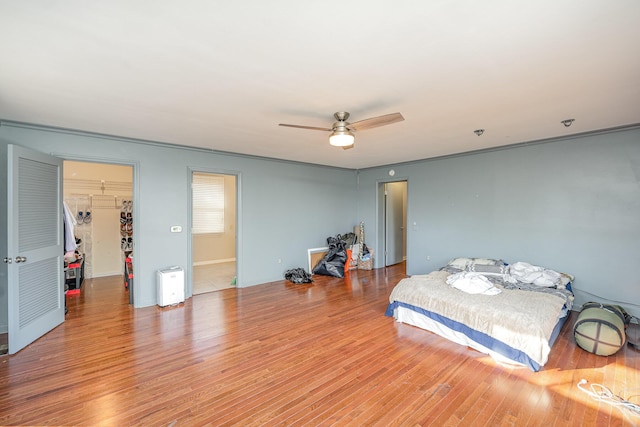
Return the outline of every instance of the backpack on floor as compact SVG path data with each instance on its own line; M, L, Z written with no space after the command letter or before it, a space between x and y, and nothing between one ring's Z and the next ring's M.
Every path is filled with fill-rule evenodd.
M582 310L579 315L574 327L574 335L576 342L582 349L595 354L603 356L608 356L616 353L619 349L623 347L626 341L625 328L626 319L625 312L618 306L590 302L584 304Z
M630 323L628 326L626 331L628 344L632 346L636 349L640 350L640 325L637 323Z

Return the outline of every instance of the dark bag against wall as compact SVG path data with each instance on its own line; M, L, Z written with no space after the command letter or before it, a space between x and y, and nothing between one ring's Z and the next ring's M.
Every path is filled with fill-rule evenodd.
M326 255L318 263L313 269L313 274L318 274L332 276L342 278L344 277L344 268L347 261L346 245L344 241L339 238L332 237L328 237L327 242L329 249Z
M337 238L345 242L346 248L349 248L353 245L357 243L357 238L356 234L352 232L350 232L340 235L340 233L337 237Z

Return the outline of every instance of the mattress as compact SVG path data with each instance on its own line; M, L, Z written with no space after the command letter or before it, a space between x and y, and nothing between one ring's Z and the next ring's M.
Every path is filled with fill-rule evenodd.
M386 315L394 317L398 321L428 330L459 344L467 346L489 355L498 361L527 366L534 371L538 371L547 361L552 346L568 316L567 304L570 300L552 292L535 292L513 288L509 289L500 287L500 293L487 295L470 294L454 288L446 283L449 271L436 271L423 276L415 276L401 280L394 288L390 296ZM562 292L570 294L570 284L568 290Z

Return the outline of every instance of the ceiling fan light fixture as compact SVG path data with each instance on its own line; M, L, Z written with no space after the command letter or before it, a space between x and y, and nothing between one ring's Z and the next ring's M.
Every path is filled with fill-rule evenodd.
M351 132L347 130L334 130L329 137L329 141L332 146L345 147L353 145L355 140L355 136Z
M279 126L316 130L319 131L331 131L329 141L332 146L340 147L346 150L354 147L355 137L353 133L368 129L379 127L399 122L405 120L401 113L393 113L361 120L351 123L346 121L351 115L347 112L336 112L333 117L337 120L331 128L322 127L280 123Z

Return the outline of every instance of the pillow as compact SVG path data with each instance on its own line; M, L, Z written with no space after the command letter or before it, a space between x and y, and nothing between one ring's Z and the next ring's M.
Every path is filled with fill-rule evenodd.
M447 263L447 267L449 267L461 270L474 271L468 269L478 265L485 266L503 266L507 264L503 260L482 258L454 258Z
M571 290L570 285L575 279L573 275L566 273L560 273L561 277L560 284L558 285L558 289L567 289Z
M495 265L473 264L467 264L466 271L479 273L486 274L497 274L499 275L508 274L509 265Z

